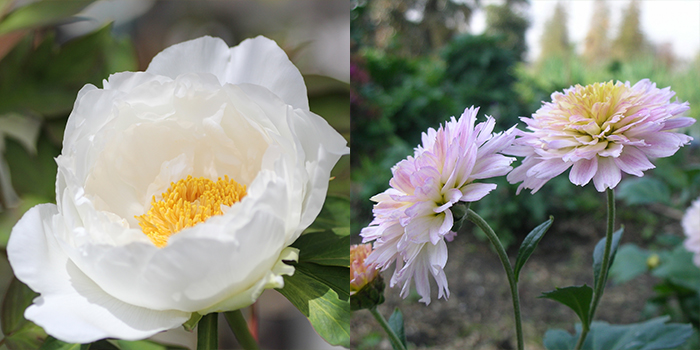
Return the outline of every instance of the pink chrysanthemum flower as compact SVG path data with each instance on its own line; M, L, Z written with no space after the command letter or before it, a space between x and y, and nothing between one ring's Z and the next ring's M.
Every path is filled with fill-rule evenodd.
M396 261L396 266L389 285L393 287L400 282L404 284L400 296L407 297L411 283L415 279L416 289L422 297L420 301L429 304L430 300L429 273L437 280L438 298L449 297L448 285L443 269L447 260L447 248L444 240L451 241L456 233L451 230L455 221L451 208L458 202L471 202L479 200L496 188L495 184L474 182L478 180L504 175L512 169L510 165L515 159L497 153L512 144L514 138L513 129L497 134L492 133L495 123L493 118L487 116L487 121L474 126L478 108L471 107L457 120L453 117L437 130L431 128L422 135L422 144L416 148L414 156L401 161L392 168L393 177L390 181L390 188L370 199L376 203L373 210L375 218L361 233L364 242L374 241L374 250L366 260L366 264L374 264L383 270Z
M684 242L686 249L694 254L693 263L699 267L700 267L700 198L697 198L687 210L682 220L682 226L687 238Z
M506 152L511 155L525 157L521 165L508 174L507 180L511 183L523 182L518 189L518 193L524 188L532 189L533 193L540 189L546 182L570 168L569 178L572 183L582 186L593 180L596 189L601 193L607 188L614 188L621 179L621 171L636 176L643 176L643 171L654 168L649 158L667 157L672 155L682 146L690 142L691 137L671 131L678 128L689 126L696 121L692 118L678 116L689 109L688 102L669 101L676 94L668 88L658 89L654 83L645 78L632 86L628 83L600 83L584 86L577 85L552 94L552 102L547 102L530 118L521 118L531 132L518 131L520 137L515 142L515 146Z

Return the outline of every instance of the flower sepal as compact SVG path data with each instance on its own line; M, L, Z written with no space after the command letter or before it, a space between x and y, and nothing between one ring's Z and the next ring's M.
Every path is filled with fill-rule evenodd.
M182 325L185 330L190 332L194 331L195 328L203 316L203 315L200 314L194 311L191 315L190 319L189 319L184 323Z
M361 289L350 296L351 311L355 311L363 309L371 309L385 302L384 294L385 284L383 278L378 274L373 280L364 285Z
M467 216L467 212L470 206L470 202L459 202L454 204L451 208L452 213L454 220L453 226L450 231L454 232L458 232L466 221Z

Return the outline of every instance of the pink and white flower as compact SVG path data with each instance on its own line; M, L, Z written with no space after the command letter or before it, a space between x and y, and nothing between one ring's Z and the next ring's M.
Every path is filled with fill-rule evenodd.
M450 241L457 234L451 230L456 219L451 209L459 202L471 202L479 200L496 188L495 184L474 182L476 181L507 174L511 169L512 158L499 154L503 149L510 146L514 140L513 128L503 133L492 134L496 121L489 116L485 122L475 125L478 108L471 107L465 111L458 120L453 117L437 130L431 128L422 135L422 144L417 147L414 154L396 164L392 169L393 177L390 181L390 188L370 199L376 203L373 210L375 218L361 233L364 242L374 241L374 250L366 260L366 264L376 264L377 268L385 270L396 261L395 270L390 282L391 288L400 282L404 284L400 296L407 297L411 283L414 279L417 290L422 297L419 301L429 304L431 299L428 273L432 275L438 285L438 298L450 296L444 269L448 255L445 240Z
M698 197L686 211L681 223L685 234L688 238L684 241L684 245L688 251L694 253L693 263L700 268L700 199Z
M644 171L655 167L648 159L672 156L682 146L689 143L693 138L672 130L692 125L696 121L692 118L679 116L690 109L688 102L670 101L675 94L670 88L658 89L654 83L644 79L635 84L617 82L597 83L585 86L577 85L552 94L552 102L547 102L530 118L520 118L531 132L516 131L519 136L514 146L506 152L511 155L525 157L521 165L512 171L507 178L510 183L522 182L518 189L518 194L523 188L532 189L533 194L547 182L570 168L569 178L572 183L582 186L593 180L596 189L601 192L614 187L621 181L621 172L641 177Z

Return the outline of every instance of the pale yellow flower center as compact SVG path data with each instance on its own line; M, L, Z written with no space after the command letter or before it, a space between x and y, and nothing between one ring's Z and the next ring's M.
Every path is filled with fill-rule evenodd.
M162 194L162 199L158 200L154 196L151 203L151 209L144 215L136 216L143 231L156 246L163 247L167 244L169 237L179 231L205 221L212 216L223 214L222 206L231 206L242 199L246 194L246 187L225 176L223 180L219 178L216 182L202 177L196 178L190 176L171 184L170 188Z

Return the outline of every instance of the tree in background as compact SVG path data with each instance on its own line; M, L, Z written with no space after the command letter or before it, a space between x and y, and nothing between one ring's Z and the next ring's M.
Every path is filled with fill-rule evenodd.
M641 55L649 52L650 46L645 37L641 29L640 16L640 8L638 0L632 0L628 8L624 11L620 28L617 37L614 41L612 47L612 53L614 58L623 61L629 61L635 59Z
M416 56L430 53L437 49L443 47L454 35L467 31L472 14L478 5L478 0L459 1L451 0L409 0L401 1L385 0L363 1L355 1L361 6L366 6L369 10L367 15L375 25L373 42L376 48L390 51L403 56Z
M602 63L610 57L610 41L608 35L610 25L609 10L606 0L595 0L593 15L590 22L590 28L586 36L584 46L583 57L587 63Z
M487 27L486 28L486 34L493 35L505 35L504 48L515 52L519 60L523 60L527 47L525 36L526 31L530 24L529 20L524 16L529 6L529 0L507 0L503 5L489 5L485 7Z
M540 40L541 44L541 50L539 60L541 62L547 59L556 57L561 58L566 58L570 56L572 50L569 41L569 37L567 27L567 14L562 2L558 1L554 10L552 17L546 22L543 33Z

